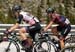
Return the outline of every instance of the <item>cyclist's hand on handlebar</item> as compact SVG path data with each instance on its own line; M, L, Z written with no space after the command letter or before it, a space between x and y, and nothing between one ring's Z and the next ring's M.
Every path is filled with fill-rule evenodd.
M46 31L43 30L45 29L41 29L41 36L49 35L48 34L48 32Z
M5 32L4 30L4 34L10 34L12 33L8 31L8 30L7 28Z
M41 33L45 32L44 31L43 27L41 30Z
M41 28L41 33L43 33L47 32L47 30L45 31L44 27L42 30Z
M47 28L43 28L45 29L42 31L46 32L47 30Z

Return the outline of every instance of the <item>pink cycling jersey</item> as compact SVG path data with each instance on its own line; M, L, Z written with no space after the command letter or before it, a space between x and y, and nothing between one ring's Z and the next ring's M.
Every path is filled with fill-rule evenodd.
M35 24L35 22L39 22L39 20L34 18L35 17L31 14L30 13L21 11L20 13L23 17L24 22L25 21L29 21L27 22L31 25Z

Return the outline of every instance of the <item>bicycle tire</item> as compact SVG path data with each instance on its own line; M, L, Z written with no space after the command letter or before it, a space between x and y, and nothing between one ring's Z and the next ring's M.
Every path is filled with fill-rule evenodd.
M54 52L57 52L56 51L54 45L52 42L46 41L48 48L45 52L49 52L53 52L53 51L51 51L51 47L52 45L54 49ZM41 52L39 51L37 50L39 49L36 49L38 45L39 47L39 42L37 42L33 47L32 52ZM44 52L43 50L42 52Z
M14 40L12 38L8 38L8 41L3 41L5 45L6 44L5 46L8 46L6 48L4 48L3 52L12 52L13 50L14 52L20 52L20 49L18 43ZM15 50L12 49L12 50L10 50L12 47L11 46L14 46L14 48L17 48ZM1 42L2 43L2 42ZM8 45L7 45L8 44ZM9 44L10 44L10 45ZM1 49L1 48L0 48ZM3 48L2 49L3 49ZM2 52L2 51L1 51Z
M74 46L75 42L75 39L74 41L75 37L73 36L68 37L70 38L65 39L65 46L71 46L73 44Z
M66 39L65 38L65 43L75 43L75 39L74 41L75 37L71 36L73 37L70 37Z
M51 52L58 52L59 51L56 46L52 41L48 41L49 44L52 45L52 46L54 50L54 51Z
M75 45L70 45L72 46L67 46L60 51L62 52L75 52ZM74 48L74 49L73 50L73 48Z

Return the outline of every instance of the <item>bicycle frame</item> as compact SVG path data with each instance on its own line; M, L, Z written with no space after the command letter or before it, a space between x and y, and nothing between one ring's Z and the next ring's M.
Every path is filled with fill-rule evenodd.
M16 36L20 36L15 33L14 33L9 36L12 36L8 38L10 38L16 42L19 43L21 43L21 40Z
M7 39L9 42L9 43L6 49L6 52L8 52L10 49L11 44L12 44L13 42L16 47L18 52L20 52L20 46L18 45L22 43L21 42L19 38L17 37L16 33L12 33L14 34L10 34L10 36L6 35ZM18 43L19 43L19 44L18 44Z

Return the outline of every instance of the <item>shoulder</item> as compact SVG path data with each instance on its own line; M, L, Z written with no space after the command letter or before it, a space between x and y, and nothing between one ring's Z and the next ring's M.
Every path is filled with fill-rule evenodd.
M18 19L22 19L23 17L23 15L21 14L19 14Z
M52 18L56 18L60 16L60 14L54 13L53 15L52 13Z
M29 12L21 11L20 14L23 15L27 14Z

